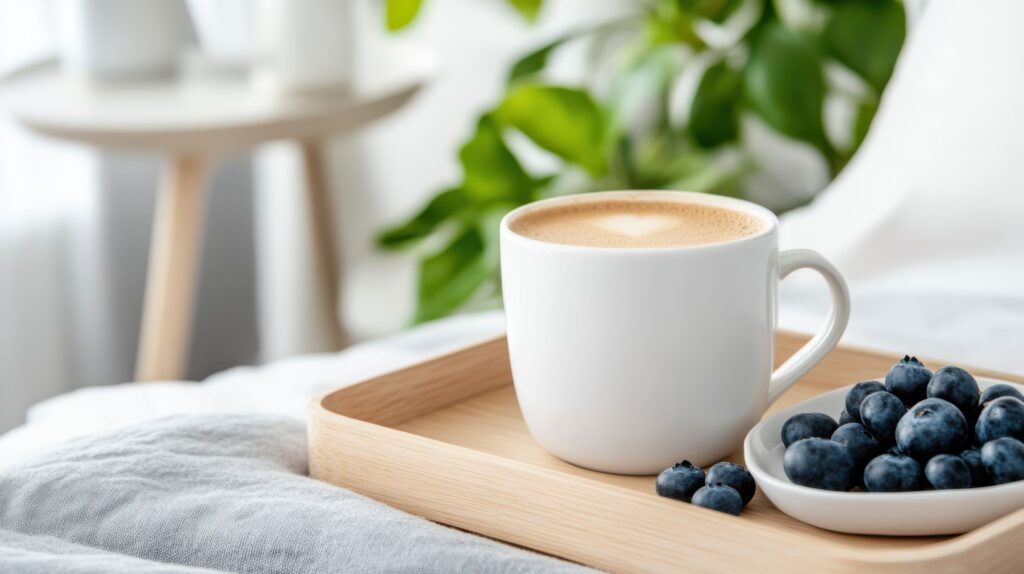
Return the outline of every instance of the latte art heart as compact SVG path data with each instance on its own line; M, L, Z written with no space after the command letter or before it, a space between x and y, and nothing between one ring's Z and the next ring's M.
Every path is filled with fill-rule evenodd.
M592 224L605 230L634 238L650 235L669 228L676 224L676 220L670 217L654 214L637 215L633 214L610 214L596 217L592 220Z
M688 246L731 241L758 233L762 227L761 222L754 216L725 208L701 203L660 199L637 192L636 196L626 198L604 199L597 193L593 199L567 200L564 204L530 210L514 219L509 226L516 233L538 240L555 243L593 247L646 248Z

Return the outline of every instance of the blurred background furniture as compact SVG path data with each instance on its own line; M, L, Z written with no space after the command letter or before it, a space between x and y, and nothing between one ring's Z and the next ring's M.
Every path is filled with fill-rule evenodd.
M176 79L138 84L91 85L68 77L52 64L37 65L11 75L1 88L16 121L40 134L105 148L139 150L163 154L165 167L152 235L146 296L135 378L141 381L184 378L193 308L193 290L201 237L206 173L218 158L276 140L295 140L300 145L308 194L309 217L323 307L332 319L328 345L339 350L347 342L338 311L340 263L336 246L335 220L322 142L327 138L359 128L402 107L429 79L434 69L430 56L408 51L375 56L374 60L363 62L373 75L355 82L349 95L288 97L260 92L245 77L227 81L194 81Z

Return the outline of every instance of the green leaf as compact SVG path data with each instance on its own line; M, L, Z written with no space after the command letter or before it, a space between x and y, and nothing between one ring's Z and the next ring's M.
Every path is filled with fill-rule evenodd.
M735 140L739 134L738 108L741 92L741 74L723 61L719 61L706 70L694 96L691 106L688 128L698 144L704 147L710 148Z
M397 31L409 25L415 18L422 4L422 0L386 0L386 21L387 29L391 31Z
M827 150L829 145L825 135L822 121L825 86L821 55L809 40L783 27L777 22L765 23L754 39L744 72L743 87L746 98L752 108L773 128L790 137L805 141Z
M906 20L902 3L888 0L877 2L846 2L836 5L826 26L824 38L826 48L834 58L860 75L880 93L890 78L905 38Z
M421 262L419 280L418 303L414 321L418 323L439 318L451 313L467 301L487 279L494 272L488 266L484 256L484 243L478 230L472 227L466 229L443 249Z
M525 19L531 22L535 21L541 7L542 1L540 0L507 0Z
M864 102L859 105L855 118L852 133L852 141L848 155L852 156L859 148L865 137L872 122L878 107L876 103L872 102Z
M441 192L430 200L422 210L406 222L385 230L377 236L377 243L382 247L392 249L397 248L409 242L428 236L444 221L454 215L470 202L464 190L460 188L452 188Z
M481 201L502 201L525 202L530 199L535 183L525 171L505 143L497 123L491 114L482 116L473 137L461 148L459 156L464 170L464 189L470 198Z
M602 175L607 169L605 153L605 136L606 122L602 111L587 91L563 87L535 84L525 84L513 88L499 108L498 114L501 119L523 133L539 146L569 162L585 167L592 175Z
M496 203L481 211L475 223L468 226L444 249L422 262L420 270L419 296L415 322L422 322L442 317L456 311L474 296L486 282L497 279L499 264L499 231L501 218L517 205L508 203Z
M558 47L571 38L566 36L557 39L525 55L515 62L509 74L508 83L512 84L525 77L533 75L539 72L544 68L551 53Z
M718 23L722 23L730 17L743 2L743 0L676 0L676 3L680 10L698 17L708 19Z

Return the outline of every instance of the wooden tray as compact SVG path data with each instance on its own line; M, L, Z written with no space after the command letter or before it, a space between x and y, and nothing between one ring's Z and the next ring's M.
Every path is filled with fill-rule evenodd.
M309 426L310 470L312 477L351 489L388 504L432 520L606 570L625 572L713 571L732 572L850 572L879 571L922 572L1020 572L1024 549L1024 509L961 536L905 538L854 536L817 529L784 515L759 493L738 518L656 496L653 477L628 477L604 474L572 466L547 453L532 440L519 413L512 384L504 337L327 394L313 403ZM780 409L826 390L882 374L897 360L897 356L841 347L783 396L772 410ZM780 333L777 354L785 358L806 341L803 336ZM1018 381L1023 379L972 368L972 372ZM730 460L741 461L740 450Z

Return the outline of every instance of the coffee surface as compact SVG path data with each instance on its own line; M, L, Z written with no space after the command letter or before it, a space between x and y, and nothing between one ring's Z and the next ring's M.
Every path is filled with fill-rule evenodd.
M569 202L524 212L510 222L511 230L520 235L541 241L560 244L595 247L634 248L657 248L700 245L726 242L754 235L762 230L764 223L754 216L716 206L678 201L636 198L638 199L612 199Z

